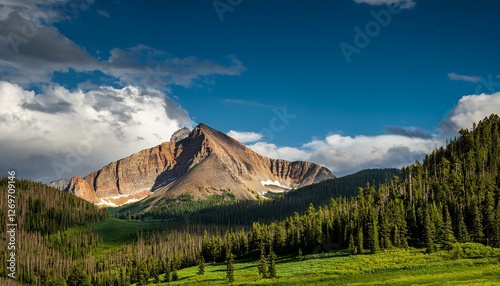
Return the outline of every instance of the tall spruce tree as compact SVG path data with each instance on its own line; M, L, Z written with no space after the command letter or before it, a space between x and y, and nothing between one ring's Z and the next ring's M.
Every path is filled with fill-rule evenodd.
M227 255L226 262L226 278L228 282L233 282L235 281L234 274L235 269L234 268L234 259L233 254L229 251Z
M270 250L269 259L269 278L274 278L277 276L276 261L276 255L272 249Z
M268 274L267 269L268 271L267 261L264 248L262 247L259 261L258 269L259 275L263 278L267 278L268 276Z
M455 237L453 233L452 222L450 214L447 206L445 204L443 208L444 210L444 238L442 244L442 249L447 250L451 250L453 247L453 243L455 243L456 242Z

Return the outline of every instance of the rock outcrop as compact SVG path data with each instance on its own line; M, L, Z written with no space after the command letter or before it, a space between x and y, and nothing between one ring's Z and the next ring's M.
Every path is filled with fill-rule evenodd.
M128 157L109 164L98 171L92 173L83 178L73 177L70 183L69 191L89 201L106 204L109 198L122 198L121 203L126 198L140 199L137 194L142 193L145 197L153 192L154 202L159 202L162 198L177 197L185 193L189 193L196 199L202 199L223 189L228 190L241 199L256 199L256 193L263 194L269 190L269 185L278 186L284 189L296 188L335 177L328 169L313 163L300 161L296 162L268 158L258 154L232 138L203 124L199 124L194 130L188 133L189 129L181 129L173 135L171 141L149 149L143 150Z

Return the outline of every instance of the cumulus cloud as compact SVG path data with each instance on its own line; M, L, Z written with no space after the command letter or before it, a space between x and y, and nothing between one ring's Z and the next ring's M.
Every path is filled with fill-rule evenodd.
M440 126L441 132L448 137L455 136L460 129L465 128L472 128L474 123L476 123L488 116L494 113L499 114L500 112L500 92L489 95L485 94L463 96L458 103L441 123Z
M363 3L375 6L386 5L395 5L405 9L408 9L414 7L416 3L412 0L353 0L357 3Z
M98 61L73 42L66 38L55 27L38 26L31 20L24 19L18 12L12 12L7 18L0 22L0 75L2 79L22 84L27 84L33 82L49 82L53 72L57 71L62 72L67 72L70 68L77 71L88 71L93 69Z
M152 86L158 89L167 90L169 85L178 85L186 87L198 84L209 77L218 75L227 76L239 75L246 69L240 60L234 56L230 55L226 64L222 64L192 56L178 57L142 44L127 49L117 48L112 49L107 60L98 59L67 38L55 27L51 24L53 20L63 18L56 9L47 9L48 13L55 14L50 16L37 17L40 13L40 6L34 5L35 1L23 1L32 5L27 8L23 6L8 6L0 12L0 78L26 86L36 84L50 82L54 72L68 72L70 69L77 72L87 72L98 71L118 81L121 85Z
M312 153L310 159L312 161L327 166L336 174L341 175L351 173L362 169L371 168L394 167L399 168L412 163L423 158L426 153L439 146L439 141L434 139L414 138L401 135L391 135L363 136L361 135L353 137L336 134L328 135L325 140L317 140L307 144L303 147L309 147Z
M314 140L298 148L288 147L279 147L274 144L263 142L258 142L247 147L267 157L284 159L293 161L298 160L305 160L320 164L329 168L332 172L338 176L344 175L368 168L377 168L394 167L399 168L409 164L413 163L417 160L421 160L424 156L435 148L440 146L441 142L435 138L413 138L401 135L355 136L356 137L345 136L338 134L332 134L321 140Z
M310 157L309 153L303 150L297 148L289 147L279 147L274 144L270 143L262 142L258 142L248 146L252 150L262 155L272 158L282 159L292 161L301 161L306 160Z
M72 91L57 85L45 87L40 95L8 82L0 81L0 128L2 132L0 139L0 172L4 173L10 169L19 170L19 176L46 181L71 176L75 174L86 175L110 162L129 155L143 149L152 147L169 139L172 133L184 126L192 127L193 123L187 112L171 99L158 90L148 90L132 86L117 89L110 87L103 87L85 92L80 90Z
M465 75L459 74L452 72L453 73L448 73L448 78L455 81L461 81L473 83L478 83L481 81L480 77L476 76Z
M226 134L233 138L242 143L246 143L258 141L262 139L263 135L259 133L253 132L242 132L231 130Z
M392 167L399 168L413 163L417 160L421 160L434 149L444 145L446 140L457 136L460 129L465 128L472 128L473 124L478 122L494 113L498 114L500 110L500 92L489 95L485 94L464 96L447 116L439 124L437 128L438 134L415 127L390 126L386 128L386 134L371 136L358 135L353 137L336 133L328 135L323 139L316 139L297 148L277 146L266 142L257 142L247 146L255 151L268 157L292 160L306 160L326 166L334 173L339 176L355 172L363 169L372 168Z

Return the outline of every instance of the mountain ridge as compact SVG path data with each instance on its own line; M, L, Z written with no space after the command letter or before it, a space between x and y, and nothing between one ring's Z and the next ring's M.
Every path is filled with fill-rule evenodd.
M229 190L239 199L254 199L265 194L271 188L264 183L270 182L283 191L308 185L335 177L329 169L310 162L300 161L291 162L284 160L267 158L255 152L229 136L200 122L188 135L184 128L175 133L170 142L164 142L157 146L137 152L129 156L108 164L101 169L93 172L83 178L72 177L67 191L100 205L116 206L135 201L154 194L158 201L165 197L177 197L189 192L197 201L222 190Z

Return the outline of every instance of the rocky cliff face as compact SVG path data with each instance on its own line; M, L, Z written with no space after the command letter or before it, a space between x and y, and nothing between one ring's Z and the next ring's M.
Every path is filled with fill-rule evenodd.
M165 142L158 146L138 152L128 157L109 164L98 171L92 173L83 178L73 177L70 183L69 191L89 201L110 205L110 198L114 198L113 204L120 204L115 200L120 197L120 202L127 202L126 197L135 200L140 199L140 194L147 196L153 191L157 202L166 197L176 197L184 193L190 193L195 199L202 199L223 189L230 190L237 198L246 199L256 199L255 194L251 190L262 194L269 190L270 185L284 189L296 188L335 177L328 169L309 162L292 162L264 157L258 154L227 135L200 123L193 131L181 130L175 133L170 142Z

